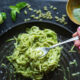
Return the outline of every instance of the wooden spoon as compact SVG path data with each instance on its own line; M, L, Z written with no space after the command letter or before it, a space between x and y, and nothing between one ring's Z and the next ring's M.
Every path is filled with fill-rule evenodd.
M68 0L66 7L66 10L69 17L73 22L79 25L80 25L80 22L76 20L74 16L73 15L73 10L76 8L80 8L80 0Z

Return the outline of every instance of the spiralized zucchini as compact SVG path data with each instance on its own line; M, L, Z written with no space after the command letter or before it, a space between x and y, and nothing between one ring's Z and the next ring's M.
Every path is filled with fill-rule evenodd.
M41 47L50 47L50 46L55 44L58 43L57 36L55 32L49 29L40 30L39 27L35 26L30 27L32 28L27 28L26 31L26 33L20 33L17 38L16 36L14 39L16 42L14 44L15 47L12 55L11 56L7 56L7 58L13 65L16 71L14 72L19 73L25 77L29 77L33 79L34 80L41 80L43 78L44 74L45 74L50 71L53 71L56 67L57 69L60 60L61 50L62 48L61 47L57 47L53 49L51 49L45 57L39 58L39 56L40 56L44 53L41 51L37 51L36 48Z

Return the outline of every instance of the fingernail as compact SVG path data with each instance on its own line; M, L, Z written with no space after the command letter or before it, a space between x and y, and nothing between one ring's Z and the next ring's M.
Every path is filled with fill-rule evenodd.
M78 48L80 49L80 45Z
M80 30L80 25L78 28L79 32Z

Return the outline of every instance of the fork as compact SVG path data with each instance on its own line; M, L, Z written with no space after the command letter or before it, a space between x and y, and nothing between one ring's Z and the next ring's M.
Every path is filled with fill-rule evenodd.
M39 50L43 51L44 54L41 56L39 57L42 57L48 54L49 50L56 47L61 45L64 44L77 40L79 40L79 37L77 36L72 38L71 38L67 40L54 45L50 47L40 47L35 50Z

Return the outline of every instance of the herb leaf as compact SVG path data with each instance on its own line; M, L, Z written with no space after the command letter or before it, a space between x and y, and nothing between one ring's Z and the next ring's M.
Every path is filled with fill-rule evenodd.
M3 21L4 20L7 18L6 13L2 12Z
M17 4L16 3L16 7L20 10L27 6L27 3L25 2L21 2Z
M3 22L3 19L1 13L0 14L0 24L4 23Z
M11 13L12 20L15 21L16 19L16 11L14 10L12 10Z
M9 6L10 9L13 10L17 8L16 6Z
M11 12L11 16L13 21L17 20L16 19L16 13L20 13L19 9L18 8L14 6L10 6L11 10L12 8Z
M6 18L6 13L2 12L0 12L0 24L2 24L5 20L7 17Z
M21 2L17 4L15 5L17 6L9 6L9 7L11 10L11 17L14 22L16 19L16 14L18 13L19 14L21 9L22 9L27 6L26 4L28 3L25 2Z

